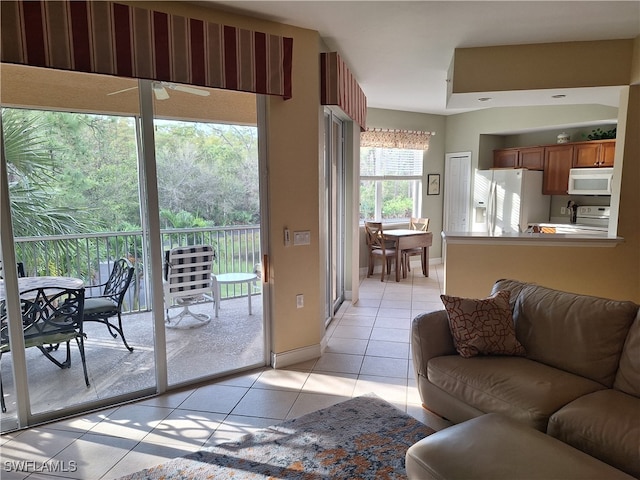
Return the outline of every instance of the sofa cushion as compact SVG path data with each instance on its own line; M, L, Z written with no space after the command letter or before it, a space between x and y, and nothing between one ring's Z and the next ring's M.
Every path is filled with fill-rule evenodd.
M441 299L447 312L450 327L456 349L461 356L466 358L481 354L488 355L524 355L525 351L516 338L511 309L509 305L510 292L502 290L485 299L473 299L441 295Z
M547 430L550 435L584 452L634 476L640 478L640 399L612 389L608 389L581 397L570 403L551 416Z
M581 396L604 388L601 384L585 378L568 373L522 357L481 356L466 358L456 355L431 358L427 366L428 380L439 388L484 413L501 413L521 421L541 431L546 432L548 418L561 407Z
M533 480L583 480L587 479L610 480L629 480L633 478L598 460L551 437L504 416L495 414L487 414L444 429L426 437L411 446L405 456L407 477L411 480L449 480L453 479L504 480L524 479Z
M631 301L621 301L569 293L535 285L509 280L500 280L494 285L493 290L513 290L512 299L514 309L513 314L517 338L526 350L528 358L592 379L608 387L613 385L625 339L639 307Z
M630 329L625 342L614 384L614 388L640 398L640 311Z

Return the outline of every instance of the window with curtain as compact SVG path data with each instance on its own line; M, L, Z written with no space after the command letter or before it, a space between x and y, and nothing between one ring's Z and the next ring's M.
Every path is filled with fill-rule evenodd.
M422 194L423 156L424 150L393 148L367 147L361 147L360 152L360 222L372 220L386 222L399 222L408 221L411 216L419 217Z

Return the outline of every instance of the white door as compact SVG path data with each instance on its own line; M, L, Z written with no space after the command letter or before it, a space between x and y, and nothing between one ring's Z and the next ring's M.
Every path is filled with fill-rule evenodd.
M462 152L460 153L451 153L445 155L444 195L444 206L443 231L452 231L465 232L470 230L470 209L471 187L471 152Z

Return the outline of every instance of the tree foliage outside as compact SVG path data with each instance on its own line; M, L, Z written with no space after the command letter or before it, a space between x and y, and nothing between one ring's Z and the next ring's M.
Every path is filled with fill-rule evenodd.
M377 183L381 183L382 195L382 220L401 219L407 219L412 216L413 204L411 185L411 181L405 180L371 180L367 181L363 180L360 185L360 221L375 220L376 194Z
M140 200L137 161L138 155L134 118L114 116L14 109L4 108L2 112L14 231L15 236L38 236L77 233L141 230ZM156 120L155 131L159 198L162 228L184 228L257 224L259 219L257 131L255 127Z

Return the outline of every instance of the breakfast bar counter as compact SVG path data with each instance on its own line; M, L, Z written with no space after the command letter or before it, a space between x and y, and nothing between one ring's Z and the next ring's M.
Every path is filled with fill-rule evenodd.
M511 233L491 234L484 232L442 232L443 241L449 244L486 245L511 245L534 246L577 246L600 247L613 247L625 241L622 237L611 236L606 233L581 234L573 233Z

